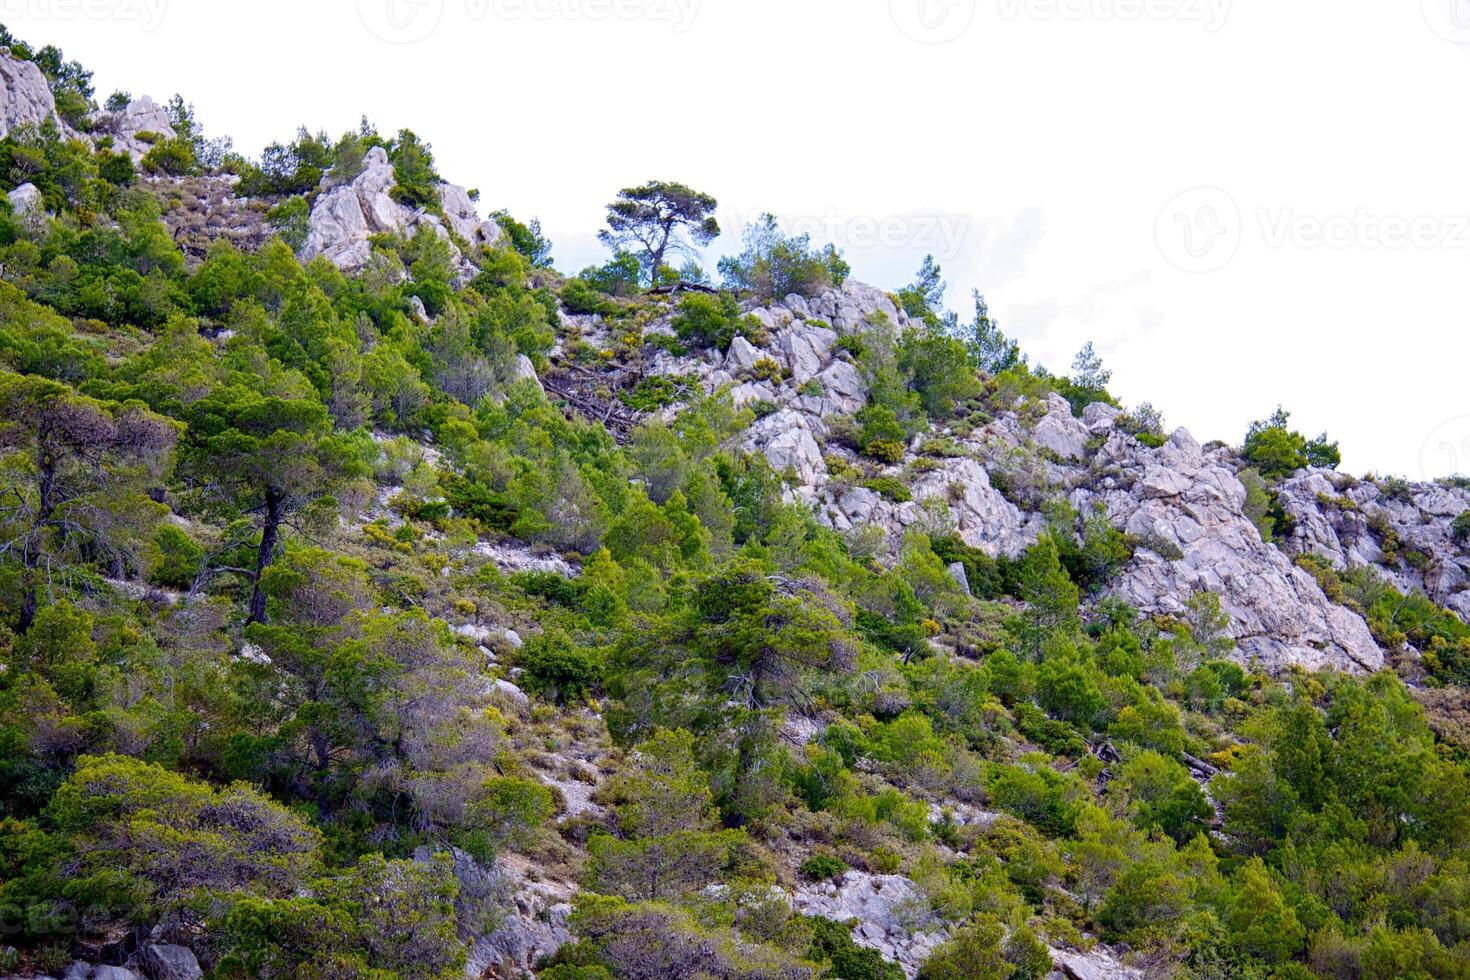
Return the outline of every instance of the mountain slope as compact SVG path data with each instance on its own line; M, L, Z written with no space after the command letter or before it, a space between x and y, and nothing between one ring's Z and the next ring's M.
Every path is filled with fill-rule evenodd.
M300 134L253 162L206 138L187 105L118 97L96 107L83 69L5 36L0 73L0 415L0 908L16 909L0 968L25 977L213 977L878 978L1470 976L1470 725L1461 715L1470 673L1470 485L1352 478L1328 468L1336 447L1292 433L1284 413L1257 425L1238 448L1165 431L1155 411L1118 406L1098 364L1059 377L1027 363L978 299L973 324L943 311L936 266L894 294L851 280L839 253L765 224L720 265L725 287L621 253L573 277L555 270L537 225L478 213L475 195L444 180L414 133Z

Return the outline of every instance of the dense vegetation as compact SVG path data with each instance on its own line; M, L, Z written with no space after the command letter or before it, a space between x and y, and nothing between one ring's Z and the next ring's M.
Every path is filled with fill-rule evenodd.
M869 534L837 535L784 497L785 477L736 447L754 412L665 383L638 388L636 406L681 405L669 421L646 420L621 442L516 374L520 356L543 369L557 340L574 364L637 366L667 347L723 347L755 330L740 301L825 289L849 273L839 254L761 223L721 266L724 293L643 294L645 284L706 281L696 267L672 274L663 258L712 232L713 199L676 184L629 189L612 208L609 244L637 246L572 279L554 273L540 228L499 214L508 245L476 256L478 274L462 278L435 235L375 243L396 274L345 277L324 259L301 265L283 234L252 255L218 242L201 262L186 263L160 219L169 186L53 129L0 140L0 190L35 182L55 217L41 224L0 212L0 922L28 966L58 971L81 945L155 927L194 948L214 977L437 977L461 972L466 945L508 914L505 894L467 890L450 847L487 866L512 851L578 877L575 936L540 975L565 980L620 977L893 978L897 969L856 944L845 925L798 916L769 889L861 871L906 874L918 887L910 924L952 931L921 974L929 979L1043 977L1054 948L1110 943L1162 972L1201 977L1437 977L1470 975L1470 795L1463 744L1437 740L1410 691L1394 676L1265 676L1237 664L1216 596L1199 593L1182 619L1148 619L1102 592L1136 545L1097 515L1048 500L1049 532L1020 558L995 560L961 543L939 516L910 530L893 561ZM834 432L873 462L895 462L933 420L961 428L1055 391L1076 406L1109 400L1107 374L1089 345L1066 378L1029 366L977 294L970 324L943 310L941 271L931 263L897 296L917 327L875 322L841 340L870 387L870 404ZM390 151L402 201L433 208L437 181L428 147L407 131L384 141L368 125L335 141L303 133L254 162L206 152L187 126L140 169L174 177L225 167L284 219L331 174L350 177L370 144ZM1470 683L1467 628L1433 605L1339 579L1388 645L1426 649L1439 683ZM1271 481L1305 463L1336 463L1336 446L1292 433L1283 412L1252 430L1244 448L1269 522ZM543 757L601 741L614 741L596 793L607 815L552 821L566 800L536 777ZM527 545L568 559L580 573L502 572L475 544ZM597 350L560 323L558 309L602 313L617 339ZM84 74L43 51L54 87L88 107ZM1161 440L1161 419L1145 406L1127 417L1139 440ZM798 715L825 723L807 745L786 735ZM512 672L532 702L523 706L494 684ZM644 336L643 327L670 314L677 338ZM512 623L527 636L523 647L483 631ZM946 568L963 564L970 592Z

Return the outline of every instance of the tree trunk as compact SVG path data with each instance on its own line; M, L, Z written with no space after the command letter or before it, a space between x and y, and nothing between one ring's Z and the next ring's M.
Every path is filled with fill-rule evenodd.
M266 496L266 507L263 523L261 543L259 549L247 624L266 621L266 598L261 588L261 580L263 573L273 561L282 516L281 509L282 502L278 494L273 490L268 490Z
M21 554L24 567L24 589L17 629L18 633L24 634L32 626L37 610L37 593L36 572L40 564L42 545L40 538L53 514L55 505L56 461L50 454L44 454L40 462L38 506L30 535Z

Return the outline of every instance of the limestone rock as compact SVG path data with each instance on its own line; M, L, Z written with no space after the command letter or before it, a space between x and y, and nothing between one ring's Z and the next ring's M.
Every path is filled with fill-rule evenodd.
M1350 570L1369 566L1401 592L1422 592L1470 622L1470 550L1454 540L1454 520L1470 510L1470 490L1453 483L1395 484L1360 483L1333 471L1316 469L1299 472L1282 485L1279 495L1283 509L1295 522L1285 547L1294 554L1314 554L1327 558L1337 569ZM1411 552L1423 557L1411 563L1402 558Z
M832 349L837 339L836 333L829 329L813 326L799 325L792 328L781 330L777 344L785 366L790 370L793 383L800 385L816 376L830 359Z
M541 877L534 881L530 878L531 864L519 855L507 854L497 859L494 875L500 894L508 896L497 905L506 912L497 929L472 941L466 969L466 976L527 976L538 960L551 955L572 938L568 924L572 902L577 890L574 884Z
M992 486L987 472L977 461L968 458L946 459L939 468L926 473L913 483L912 491L916 500L941 499L947 502L961 538L970 546L979 548L992 556L1018 554L1035 541L1039 533L1039 521L1024 515Z
M1095 402L1086 406L1083 413L1082 423L1089 433L1095 436L1104 434L1111 431L1120 417L1125 414L1122 410L1103 402Z
M753 370L756 363L765 355L743 336L737 336L732 341L723 364L724 370L734 377L739 377Z
M803 485L814 486L827 472L820 448L810 432L804 428L793 428L777 436L766 445L765 453L769 462L777 472L785 472L789 469L794 472L797 480Z
M517 704L525 706L530 704L530 698L517 686L511 682L503 679L497 679L492 682L490 686L491 691L505 696Z
M1157 451L1115 432L1100 455L1107 460L1109 476L1098 485L1078 487L1072 503L1085 512L1101 501L1114 524L1144 543L1110 590L1146 613L1182 614L1191 595L1202 590L1218 593L1243 656L1275 671L1293 665L1372 672L1382 666L1383 656L1361 617L1329 601L1310 574L1295 566L1279 549L1262 541L1257 529L1244 514L1246 491L1224 459L1206 456L1187 431L1180 429Z
M324 188L311 209L308 236L301 253L304 260L323 255L347 273L365 268L372 256L370 237L375 234L390 233L411 236L423 226L449 240L451 235L439 217L398 203L390 194L397 183L393 167L382 147L372 147L365 156L363 171L349 184ZM492 222L481 222L466 191L454 185L442 184L440 188L443 207L450 227L470 246L497 243L501 230ZM473 266L456 244L450 243L463 276L473 271Z
M512 381L529 381L545 393L542 385L533 363L526 354L518 354L514 365Z
M143 964L152 980L201 980L203 972L193 952L186 947L168 944L151 944L144 947L142 954Z
M1121 964L1108 950L1100 946L1087 953L1081 953L1053 948L1049 951L1053 961L1054 975L1059 975L1067 980L1140 980L1144 975L1142 971Z
M30 222L44 218L44 202L43 193L33 184L28 182L20 185L8 193L8 198L15 215Z
M853 870L845 873L841 881L805 884L799 887L793 898L794 907L803 914L841 921L856 919L859 924L852 934L857 943L874 949L900 966L909 978L916 976L919 968L945 936L944 930L913 928L912 914L923 902L912 880L897 875L874 875Z
M1084 457L1090 434L1083 424L1072 415L1070 405L1058 395L1052 394L1048 399L1048 412L1035 426L1032 436L1036 443L1066 459L1079 460Z
M139 975L134 971L125 967L108 965L98 965L92 969L89 980L140 980Z
M25 125L38 127L49 120L57 120L54 100L45 76L35 63L14 58L6 49L0 49L0 138Z
M98 122L98 129L112 136L114 150L128 153L136 162L147 154L153 144L152 135L166 140L176 135L166 111L146 95L134 100L121 111L105 115ZM145 134L153 134L148 138L139 138Z

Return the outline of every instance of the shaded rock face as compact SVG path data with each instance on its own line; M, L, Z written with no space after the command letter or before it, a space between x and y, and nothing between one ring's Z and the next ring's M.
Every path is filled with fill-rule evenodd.
M1420 591L1470 622L1470 548L1454 539L1454 521L1470 510L1470 489L1450 482L1384 485L1325 470L1307 470L1286 481L1279 492L1282 507L1295 523L1284 546L1293 553L1322 555L1341 571L1375 565L1400 592Z
M573 938L568 923L577 889L574 884L552 880L530 880L531 864L518 855L508 855L497 863L493 884L503 899L497 906L505 910L505 917L494 931L473 941L466 966L466 976L477 977L484 975L509 977L527 975L539 959L551 955Z
M382 147L374 147L366 154L363 171L349 184L323 188L312 207L308 237L302 251L303 261L322 254L346 273L364 269L372 258L370 236L388 232L410 237L421 227L427 227L440 236L451 240L450 229L471 247L498 242L502 234L497 224L480 220L467 191L455 185L441 184L440 191L445 218L399 204L390 194L397 183L392 165ZM468 257L450 240L463 274L469 274L474 269Z
M0 138L23 126L40 126L48 120L57 120L54 100L45 76L34 63L13 58L5 49L0 49Z

